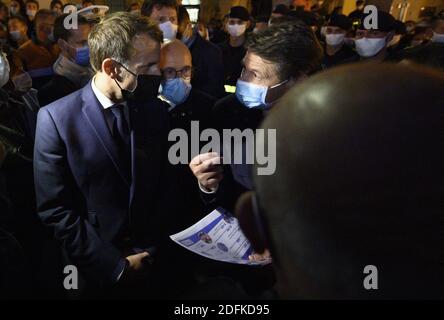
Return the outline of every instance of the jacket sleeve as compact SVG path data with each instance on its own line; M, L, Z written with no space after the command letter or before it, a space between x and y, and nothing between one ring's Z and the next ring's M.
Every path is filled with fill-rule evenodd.
M68 164L66 147L60 136L54 121L48 110L44 108L39 111L37 121L36 138L34 152L34 171L37 207L38 214L44 225L51 229L55 238L66 252L73 263L85 277L101 285L114 282L119 274L115 272L122 260L120 253L112 244L102 240L92 225L85 218L87 214L86 209L82 207L81 202L82 196L75 182Z

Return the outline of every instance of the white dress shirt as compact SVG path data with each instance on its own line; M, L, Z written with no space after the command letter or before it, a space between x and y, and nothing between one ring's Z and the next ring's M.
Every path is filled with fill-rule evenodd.
M99 90L95 84L95 78L94 76L91 82L91 85L93 92L101 105L105 110L113 106L118 105L123 105L124 107L124 112L125 118L129 126L129 110L128 110L126 101L121 103L115 103Z

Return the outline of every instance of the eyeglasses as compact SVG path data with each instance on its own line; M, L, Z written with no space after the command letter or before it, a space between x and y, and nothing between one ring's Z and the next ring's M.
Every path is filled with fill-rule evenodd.
M174 68L166 68L162 70L162 74L165 79L168 80L169 80L180 77L185 78L190 78L192 74L192 67L190 66L185 66L184 68L177 70Z

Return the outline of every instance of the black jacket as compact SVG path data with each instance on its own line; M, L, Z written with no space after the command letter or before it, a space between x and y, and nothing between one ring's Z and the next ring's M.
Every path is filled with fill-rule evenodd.
M40 106L45 106L72 93L80 89L80 87L75 84L67 78L61 75L55 74L49 82L45 84L42 88L39 89L38 94L38 98Z
M170 111L170 122L171 128L180 128L184 129L188 132L190 132L190 127L191 121L199 121L199 126L201 130L212 126L212 110L217 100L212 96L200 90L193 87L187 100Z
M222 51L223 56L224 72L224 84L234 86L236 85L236 83L240 76L242 71L242 60L246 54L246 50L244 46L236 47L232 47L229 43L229 39L219 45Z
M181 231L193 224L214 208L202 202L197 182L187 163L174 165L172 169L178 182L178 190L180 190L175 199L176 212L187 212L176 217L174 224L170 224L170 234ZM213 126L211 122L211 113L216 99L209 95L193 87L187 100L183 103L177 106L169 112L170 124L171 129L182 129L186 131L191 142L191 125L192 121L198 121L200 132ZM199 143L199 150L203 145L207 142ZM191 161L191 154L188 154L188 161ZM191 143L187 149L191 151ZM169 143L173 144L176 142L172 141Z
M194 71L192 82L193 87L202 91L214 97L219 98L223 96L224 92L223 61L221 50L214 44L205 40L196 34L196 38L190 48L192 56L192 60Z
M213 109L213 123L222 136L223 129L239 129L242 131L246 129L250 129L254 130L258 128L264 117L264 110L256 109L250 109L242 105L233 93L217 101ZM224 177L215 195L201 193L201 195L207 203L216 206L221 206L232 212L239 196L246 191L251 190L252 178L250 170L252 166L248 164L228 165L224 165Z

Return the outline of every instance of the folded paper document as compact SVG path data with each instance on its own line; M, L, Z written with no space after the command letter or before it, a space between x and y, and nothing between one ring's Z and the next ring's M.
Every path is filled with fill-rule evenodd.
M270 263L271 259L260 261L250 261L249 256L254 253L251 245L241 230L237 219L228 212L222 208L218 208L192 226L181 232L170 236L172 240L189 250L202 256L215 260L232 263L251 265L265 265Z

